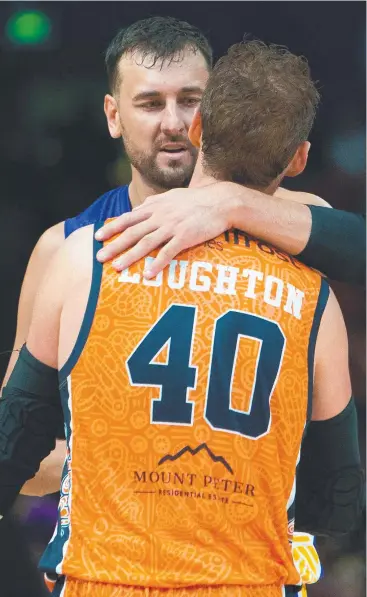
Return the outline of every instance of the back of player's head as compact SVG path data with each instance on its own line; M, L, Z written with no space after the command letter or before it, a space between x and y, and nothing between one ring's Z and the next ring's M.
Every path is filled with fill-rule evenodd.
M310 75L309 67L305 58L293 55L286 48L257 41L246 41L232 46L226 55L217 62L211 74L201 103L203 165L206 172L220 179L258 188L265 188L283 172L292 159L300 144L307 139L313 124L319 95Z
M182 60L184 51L201 52L210 70L212 66L212 48L203 33L197 28L184 21L169 17L153 17L138 21L127 28L120 30L110 44L106 52L105 61L110 88L112 92L116 90L119 84L118 65L122 55L138 53L142 60L148 56L151 60L151 66L155 65L157 61L168 62Z

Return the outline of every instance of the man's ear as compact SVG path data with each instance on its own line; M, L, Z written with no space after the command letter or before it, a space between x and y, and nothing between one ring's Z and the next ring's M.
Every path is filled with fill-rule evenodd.
M117 103L115 99L112 95L107 94L104 99L104 110L107 120L108 127L110 134L112 138L119 138L122 134L121 127L118 110Z
M202 123L200 110L198 109L195 113L188 134L189 139L193 146L200 147L201 143L202 127Z
M301 143L297 149L290 163L284 172L284 176L290 177L294 177L302 173L306 167L308 156L309 151L311 146L309 142L305 141L306 142Z

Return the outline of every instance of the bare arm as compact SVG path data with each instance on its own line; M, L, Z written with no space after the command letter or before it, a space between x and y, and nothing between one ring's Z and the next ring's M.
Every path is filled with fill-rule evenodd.
M63 223L59 223L49 229L41 236L34 249L30 258L26 271L21 290L18 307L16 335L13 349L2 385L2 388L5 385L13 369L17 359L19 350L25 342L27 338L33 310L35 298L46 269L55 254L64 241Z
M233 185L233 208L230 222L231 226L246 231L250 234L274 245L285 252L296 255L304 249L310 237L312 221L310 211L306 204L320 204L325 207L330 206L319 197L306 193L300 193L292 192L282 188L278 189L274 196L265 196L259 191L251 190L244 201L243 188Z
M63 416L59 390L58 367L58 343L61 312L64 300L69 288L69 272L72 268L65 269L63 256L65 251L63 243L46 270L34 301L32 317L28 332L26 345L22 349L10 377L3 389L3 397L0 402L0 421L1 425L0 440L1 489L0 494L1 507L0 515L6 514L23 486L39 472L40 463L52 454L58 432L63 422ZM39 478L39 484L43 478L42 473Z
M92 251L94 227L89 225L74 232L65 240L53 258L46 271L35 300L32 317L27 339L27 347L34 357L47 366L58 369L64 365L74 347L80 329L89 295L94 260ZM61 320L65 321L65 308L66 304L75 314L77 310L78 316L72 325L68 323L61 326ZM83 286L83 306L75 307L81 292L79 286ZM64 331L60 336L60 327Z
M44 275L34 301L32 316L28 332L26 345L28 349L35 358L47 366L58 369L58 358L59 336L61 313L67 292L71 290L71 280L73 273L72 269L68 264L70 238L64 242L50 261Z
M340 413L349 403L352 393L349 369L348 337L344 320L340 307L334 293L330 289L330 295L321 322L315 350L315 368L312 409L312 420L315 421L331 419Z
M21 346L26 342L32 317L35 299L46 269L64 240L63 223L59 223L46 231L41 237L37 243L29 261L22 286L18 307L17 326L14 347L2 385L5 385L16 363ZM41 463L40 469L36 476L23 486L21 493L25 495L40 496L55 492L59 490L62 467L65 456L65 441L58 441L56 450Z
M65 353L65 347L60 340L60 323L62 308L75 283L85 278L87 273L92 274L92 267L90 247L92 247L93 227L86 227L71 235L62 245L50 262L36 295L27 340L27 347L30 352L38 361L56 370L60 367L60 343L62 347L61 354ZM65 441L57 441L55 450L42 462L41 467L36 476L24 485L21 493L28 495L36 495L41 496L59 489L62 468L66 455ZM71 338L71 346L67 354L67 358L73 346L73 338Z
M237 208L233 210L231 226L241 229L274 245L286 252L295 255L307 265L324 273L331 279L351 284L364 284L366 265L366 225L364 215L337 210L324 209L330 205L317 196L304 193L293 193L284 189L279 189L274 197L259 200L258 194L246 201L242 193L247 191L243 187L237 200Z
M115 269L124 269L156 248L163 245L147 277L153 277L175 257L180 251L214 238L226 230L233 227L243 230L274 245L291 254L298 254L304 249L310 236L312 222L310 210L304 203L326 207L327 203L319 197L306 193L300 193L279 189L274 197L229 182L219 182L200 188L176 189L149 199L131 213L120 216L101 230L104 239L122 232L122 234L103 249L100 260L105 261L130 248L117 265Z
M321 323L317 341L315 357L315 372L312 415L301 450L301 456L297 475L296 520L296 529L322 535L340 535L350 532L355 527L359 520L364 501L364 480L359 453L357 417L353 399L348 366L348 342L344 321L335 296L331 292Z
M365 279L366 257L366 229L364 217L359 214L327 209L329 205L322 199L314 195L278 189L276 195L271 197L260 192L226 182L218 182L200 188L176 189L148 199L131 213L124 214L98 231L103 235L97 239L101 240L123 233L101 251L100 261L107 261L130 249L113 264L117 270L124 269L148 254L154 249L160 249L149 271L144 273L147 278L153 278L181 251L214 238L229 228L238 228L275 246L288 253L295 255L306 264L326 274L329 278L352 284L363 284Z

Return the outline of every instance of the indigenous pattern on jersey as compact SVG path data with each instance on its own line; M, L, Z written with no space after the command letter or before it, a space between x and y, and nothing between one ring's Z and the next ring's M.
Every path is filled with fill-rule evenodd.
M75 217L65 220L64 225L64 233L66 238L73 232L78 229L97 222L103 221L107 219L119 216L127 212L131 211L131 206L128 191L128 184L109 191L104 194L85 210Z
M63 578L59 580L52 597L306 597L304 590L298 591L288 588L283 589L278 587L260 587L224 586L198 587L174 589L154 589L138 587L129 587L109 584L107 583L97 583Z
M90 300L75 349L60 375L68 448L57 528L41 563L42 569L76 579L140 587L172 588L208 586L248 587L248 595L258 587L280 591L283 585L297 585L301 579L292 557L293 525L296 471L302 438L310 411L315 343L320 320L329 294L328 286L320 275L287 256L234 230L212 241L181 254L156 280L144 281L142 274L151 257L118 275L108 263L103 267L95 261Z

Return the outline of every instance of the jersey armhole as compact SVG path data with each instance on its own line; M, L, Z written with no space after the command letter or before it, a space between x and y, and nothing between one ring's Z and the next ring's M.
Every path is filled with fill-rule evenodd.
M328 301L330 292L330 287L327 281L322 276L318 299L314 315L309 339L308 352L308 393L307 416L307 424L309 423L312 413L312 403L314 379L314 362L316 342L320 325L321 319Z
M96 257L97 252L102 248L103 243L95 239L95 232L104 225L104 222L97 222L94 224L93 241L93 266L91 284L89 295L85 312L76 342L69 357L66 362L59 371L59 383L61 387L75 366L86 344L94 318L100 292L103 268L103 264L98 261Z

